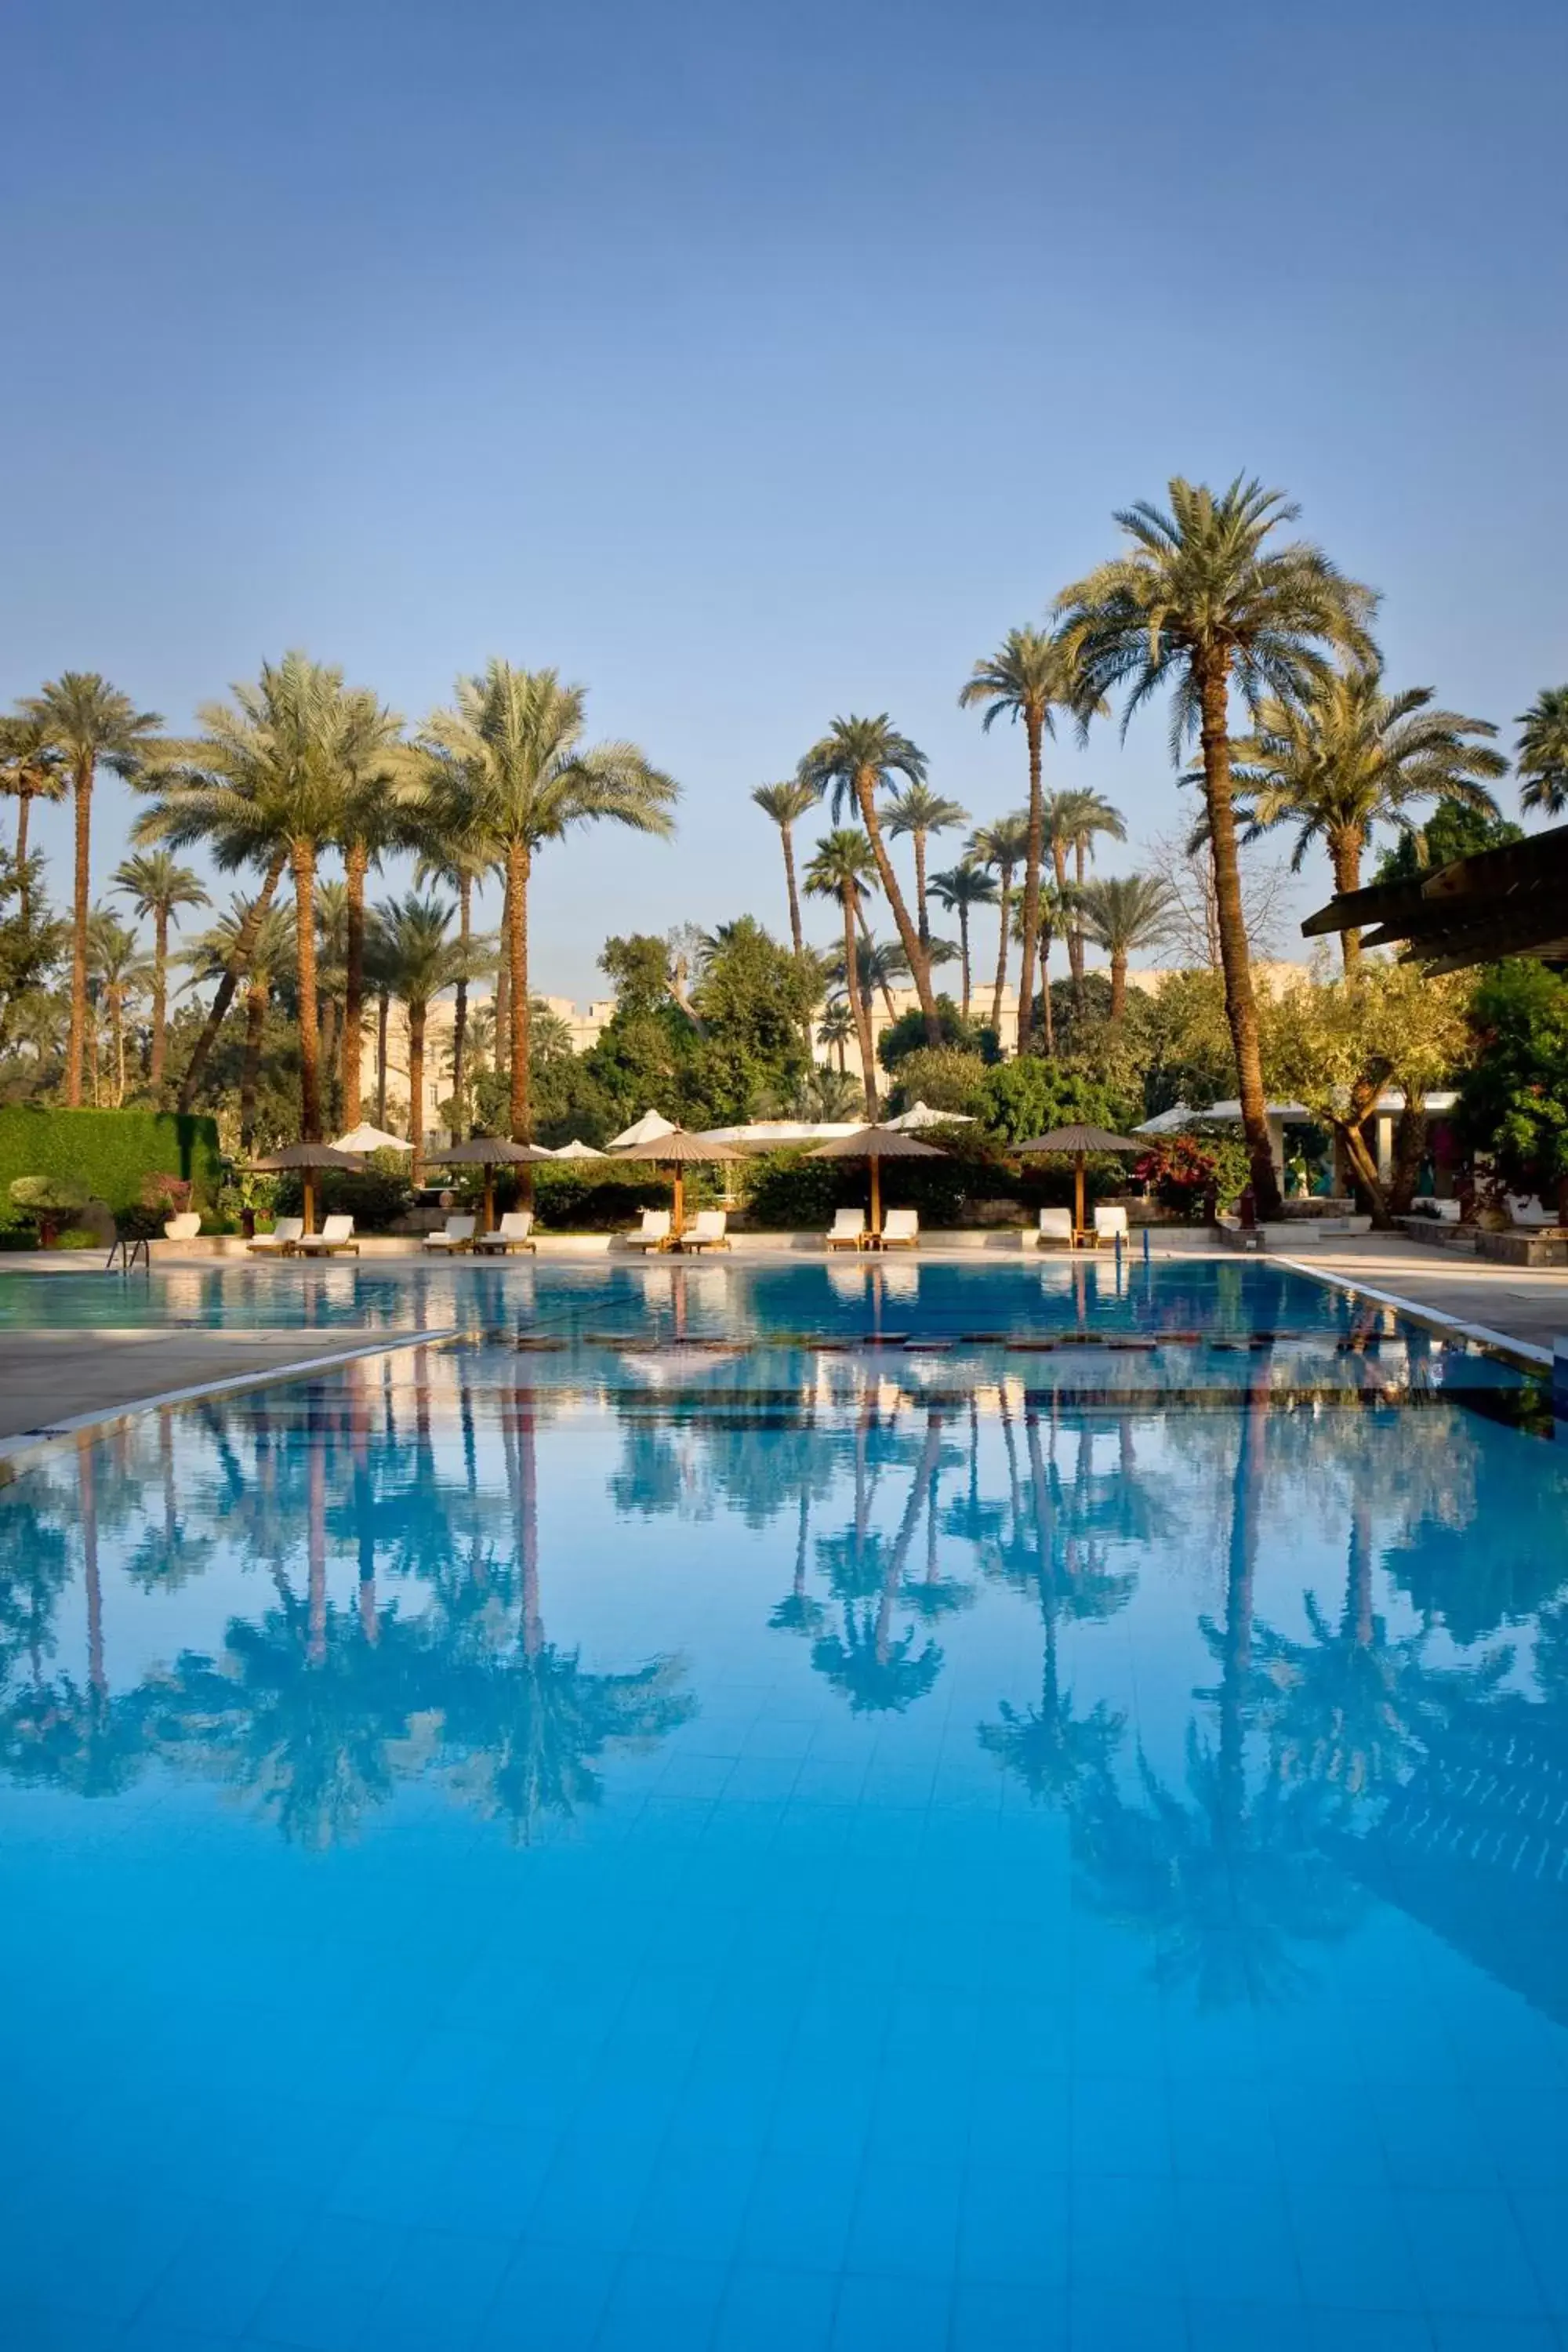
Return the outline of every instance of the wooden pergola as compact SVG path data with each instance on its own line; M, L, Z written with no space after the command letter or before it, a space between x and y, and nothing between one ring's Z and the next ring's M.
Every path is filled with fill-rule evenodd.
M1418 960L1438 972L1458 970L1521 953L1568 963L1568 825L1532 835L1522 842L1474 854L1411 879L1340 894L1301 924L1303 935L1311 939L1358 928L1363 948L1401 944L1405 960Z

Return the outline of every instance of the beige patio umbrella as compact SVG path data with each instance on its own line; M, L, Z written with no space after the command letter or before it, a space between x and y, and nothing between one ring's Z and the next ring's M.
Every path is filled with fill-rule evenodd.
M554 1155L544 1147L520 1144L505 1138L474 1137L449 1144L446 1149L427 1151L424 1156L430 1164L440 1166L479 1166L482 1169L484 1234L495 1231L493 1179L496 1166L532 1165L552 1160Z
M886 1124L872 1124L819 1146L807 1156L814 1159L864 1159L868 1162L870 1192L869 1232L873 1239L880 1238L881 1228L880 1162L885 1159L910 1159L948 1156L933 1146L922 1142L908 1132Z
M613 1160L646 1162L669 1173L672 1182L672 1237L679 1240L684 1226L684 1168L687 1164L742 1161L748 1155L730 1145L695 1135L677 1127L650 1139L619 1149L611 1148L605 1156Z
M314 1173L319 1171L339 1170L353 1172L363 1171L363 1157L323 1143L299 1142L249 1163L256 1172L300 1171L302 1181L304 1233L314 1232Z
M1075 1162L1074 1232L1081 1235L1086 1229L1085 1174L1087 1156L1098 1153L1142 1153L1148 1148L1144 1142L1119 1136L1093 1125L1074 1123L1011 1147L1018 1155L1069 1155Z

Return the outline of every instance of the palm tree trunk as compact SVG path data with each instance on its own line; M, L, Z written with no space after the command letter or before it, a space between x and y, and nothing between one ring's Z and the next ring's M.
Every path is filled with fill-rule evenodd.
M97 1003L89 999L88 1009L89 1019L86 1043L93 1107L101 1108L100 1083L100 1024Z
M1362 840L1353 828L1335 832L1330 841L1331 859L1336 895L1356 891L1361 886ZM1362 958L1360 929L1352 927L1342 932L1342 971L1349 976L1359 968Z
M1113 1027L1120 1026L1124 1016L1127 990L1128 957L1124 950L1110 955L1110 1023Z
M242 1055L239 1099L239 1139L242 1150L248 1153L254 1149L256 1104L258 1086L268 997L267 988L253 982L247 991L245 1039Z
M917 927L922 948L929 952L931 940L927 892L926 860L926 834L922 828L915 828L911 835L915 867L917 899Z
M342 1104L343 1127L350 1129L361 1123L364 974L365 892L369 856L363 842L350 842L344 851L345 900L345 974L342 1044Z
M313 842L300 838L291 845L290 861L295 898L297 979L300 1064L301 1140L321 1141L321 1121L320 1078L320 1035L318 1016L314 903L315 854Z
M1262 1074L1260 1040L1240 883L1228 734L1228 658L1222 655L1211 659L1199 672L1203 768L1227 1016L1237 1072L1239 1101L1258 1217L1274 1220L1281 1215L1279 1189L1272 1157Z
M25 928L30 919L30 893L26 874L26 866L32 793L24 786L19 789L15 854L17 871L19 912Z
M875 1122L879 1108L875 1073L875 1049L868 1013L863 1002L859 985L855 924L855 898L847 888L843 894L846 985L862 1064L863 1089L868 1121Z
M66 1076L66 1099L68 1107L79 1107L82 1099L83 1050L88 1012L88 926L90 895L90 817L93 770L91 761L77 768L75 778L75 842L71 984Z
M322 1440L311 1443L308 1475L308 1660L315 1667L324 1663L327 1647L328 1607L327 1603L325 1461Z
M122 1108L125 1095L126 1071L123 1010L122 998L118 991L112 991L110 999L110 1024L115 1063L115 1108Z
M877 865L880 881L910 964L925 1026L928 1044L934 1046L942 1043L941 1024L931 982L930 965L919 933L911 919L884 841L874 795L874 778L864 770L855 776L856 797Z
M416 1187L423 1181L424 1092L426 1006L423 1001L410 1000L406 1006L409 1045L409 1138L411 1148L410 1181Z
M790 925L794 953L798 960L804 952L804 937L796 877L791 825L784 824L780 829L786 883Z
M167 908L161 906L154 908L154 943L151 1018L152 1026L149 1084L155 1098L161 1093L166 1053L166 1004L168 934L169 918Z
M494 1004L494 1053L497 1075L510 1067L510 890L509 880L504 887L500 939L501 943L498 964Z
M377 1023L377 1098L376 1123L384 1132L388 1111L387 1097L390 999L390 992L384 986L378 992Z
M1086 837L1080 835L1074 841L1075 877L1078 898L1070 910L1068 935L1069 967L1076 1002L1081 1007L1084 999L1085 946L1081 909L1081 897L1086 878Z
M515 839L508 846L507 928L508 961L510 990L510 1131L512 1141L531 1142L530 1069L530 1003L528 961L527 898L531 857L528 843Z
M1039 951L1039 973L1044 1027L1044 1051L1048 1057L1054 1058L1056 1051L1054 1023L1054 1011L1049 975L1049 957L1053 938L1052 926L1046 925L1041 928Z
M521 1610L521 1645L526 1657L536 1659L544 1646L539 1571L537 1465L532 1391L517 1391L516 1436L518 1468L518 1523Z
M177 1100L178 1110L187 1112L192 1108L198 1082L247 968L261 925L269 909L287 861L287 849L279 851L268 866L261 888L238 930L228 961L183 1078Z
M453 1030L452 1064L454 1114L453 1140L464 1139L467 1130L465 1093L468 1012L468 981L465 975L457 984ZM471 939L472 878L464 871L458 881L459 941L466 956Z
M1040 870L1044 848L1044 824L1042 775L1043 715L1026 709L1024 713L1028 751L1029 788L1022 927L1020 994L1017 1052L1020 1056L1035 1051L1031 1002L1039 922Z
M1000 869L1000 936L994 992L992 1025L996 1034L998 1051L1002 1048L1001 1026L1003 996L1005 992L1008 957L1012 875L1011 868L1004 867Z
M961 937L962 1013L965 1021L969 1018L971 996L971 968L969 911L967 903L961 901L958 909Z

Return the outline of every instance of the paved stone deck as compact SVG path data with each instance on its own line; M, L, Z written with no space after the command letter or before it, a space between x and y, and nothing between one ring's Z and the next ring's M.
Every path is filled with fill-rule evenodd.
M339 1327L332 1329L203 1330L102 1330L34 1329L0 1332L0 1443L43 1431L84 1415L110 1415L151 1398L214 1382L268 1374L298 1362L338 1359L372 1347L401 1343L401 1335Z

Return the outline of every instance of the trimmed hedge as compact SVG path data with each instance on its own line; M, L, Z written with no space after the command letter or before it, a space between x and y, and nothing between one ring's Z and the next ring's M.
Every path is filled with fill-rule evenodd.
M219 1181L220 1155L216 1122L209 1117L128 1109L74 1109L18 1104L0 1108L0 1202L5 1202L12 1180L31 1175L56 1176L79 1183L118 1214L141 1202L143 1178L153 1173L182 1177L194 1184L193 1205L211 1205Z

